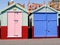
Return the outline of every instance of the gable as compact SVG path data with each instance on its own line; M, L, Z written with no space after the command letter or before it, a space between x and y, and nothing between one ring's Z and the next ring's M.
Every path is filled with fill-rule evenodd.
M44 8L36 12L55 12L53 11L52 10L48 8Z
M39 8L31 12L34 12L32 13L37 12L59 12L51 7L47 6L43 6Z
M28 13L28 11L22 7L17 4L13 4L9 6L1 11L0 14L2 14L8 11L21 11L27 13ZM15 9L17 10L14 10Z
M12 8L6 11L10 12L8 11L19 12L24 12L24 11L16 7L14 7Z

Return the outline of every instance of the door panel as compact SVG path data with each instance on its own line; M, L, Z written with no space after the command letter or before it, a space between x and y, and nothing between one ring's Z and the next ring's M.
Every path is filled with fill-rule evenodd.
M14 13L8 13L8 37L14 37Z
M40 13L42 14L38 13L40 14L34 14L34 20L46 20L46 14Z
M14 20L14 21L15 27L14 25L15 34L13 35L20 37L22 37L22 13L15 13L14 17L15 15Z
M46 21L34 21L34 37L45 37L46 35Z
M57 21L47 21L47 37L57 37Z
M57 14L53 14L55 13L51 14L47 13L46 16L47 14L47 20L57 20Z

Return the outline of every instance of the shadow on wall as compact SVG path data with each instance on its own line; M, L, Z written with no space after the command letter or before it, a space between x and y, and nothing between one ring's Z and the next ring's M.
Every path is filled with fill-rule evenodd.
M59 27L58 31L59 29L58 34L60 39L60 18L58 19L59 21L59 26L58 29ZM60 16L60 15L59 14L59 16Z
M28 34L28 38L31 39L32 37L32 19L29 19L29 25Z

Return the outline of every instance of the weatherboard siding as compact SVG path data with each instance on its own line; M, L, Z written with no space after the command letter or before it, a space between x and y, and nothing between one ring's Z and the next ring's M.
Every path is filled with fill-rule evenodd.
M5 13L1 15L1 26L7 26L7 13Z
M0 18L1 20L1 16L0 14Z
M26 13L22 13L22 26L28 26L28 14Z

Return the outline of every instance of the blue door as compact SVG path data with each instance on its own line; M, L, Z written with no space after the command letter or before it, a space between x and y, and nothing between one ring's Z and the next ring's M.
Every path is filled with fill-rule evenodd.
M34 21L34 37L46 37L46 21Z
M57 21L47 21L47 37L57 37Z
M35 13L34 16L34 37L46 37L46 17L45 13Z
M45 21L46 19L46 14L44 13L35 13L34 16L34 20Z
M34 13L34 37L57 37L57 14L55 13Z
M55 21L53 20L57 21L57 14L55 13L46 13L47 17L47 21L50 20Z
M57 37L57 14L55 13L47 13L47 37Z

